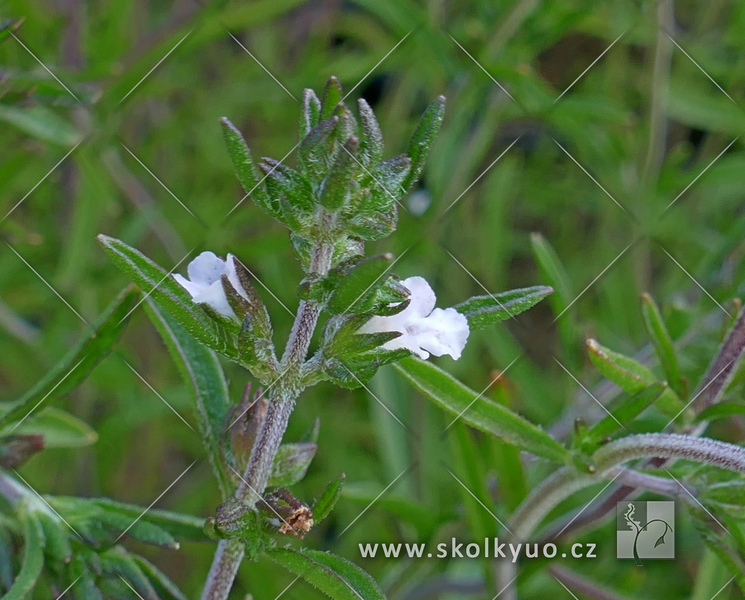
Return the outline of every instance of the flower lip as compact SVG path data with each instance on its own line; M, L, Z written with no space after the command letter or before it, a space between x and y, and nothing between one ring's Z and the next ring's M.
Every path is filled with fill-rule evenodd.
M431 353L438 357L447 354L457 360L460 356L470 333L467 318L452 308L443 309L435 308L436 298L434 291L424 278L415 275L400 283L410 291L409 305L400 312L390 316L374 316L359 329L360 333L372 333L394 331L401 333L398 337L383 344L383 348L389 350L404 348L409 350L423 359L427 359Z
M205 251L190 262L187 268L188 279L179 274L173 274L175 280L188 291L195 303L205 304L221 315L233 319L237 318L229 303L223 287L222 276L225 275L234 289L246 299L247 295L240 282L236 270L235 257L228 253L226 261L209 251Z

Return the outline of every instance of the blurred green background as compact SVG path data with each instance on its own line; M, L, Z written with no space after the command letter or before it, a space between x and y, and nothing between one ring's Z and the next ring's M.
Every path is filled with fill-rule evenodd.
M531 233L537 232L553 247L567 277L554 297L515 321L473 336L460 362L438 361L478 391L519 356L504 378L488 392L559 435L592 404L554 358L588 386L602 383L586 359L583 340L591 335L615 350L647 356L638 296L646 290L656 297L683 349L683 369L693 382L704 369L726 317L719 309L743 291L745 150L738 138L745 130L745 2L501 1L412 2L408 0L202 2L42 0L4 0L0 20L25 18L22 26L0 42L0 219L0 336L0 396L11 401L28 388L79 338L94 319L127 282L94 241L99 232L123 239L163 265L184 272L189 259L203 249L237 254L274 295L264 292L281 344L289 331L300 275L283 228L243 197L223 144L218 118L226 115L242 130L255 155L282 158L297 144L298 99L304 87L320 89L330 74L373 105L388 143L387 156L402 152L424 106L439 93L447 97L446 119L419 188L409 200L396 233L371 249L396 253L398 275L424 275L438 293L438 306L449 306L471 295L548 282L532 254ZM320 450L297 495L311 500L337 473L346 472L349 487L334 516L305 540L307 546L331 549L367 568L394 598L491 598L480 561L360 560L356 542L479 539L500 530L454 476L505 518L525 493L514 450L457 425L442 434L450 419L408 389L389 368L382 370L369 388L409 429L405 429L368 393L318 385L300 400L287 437L298 437L320 416ZM193 424L188 393L156 332L138 308L119 347L63 405L95 428L100 440L90 448L46 451L24 466L23 475L40 493L102 495L148 506L195 460L201 460L155 505L209 517L220 500L198 439L156 394ZM633 596L709 599L730 577L706 555L682 515L679 523L678 560L641 569L616 561L613 522L587 537L599 543L599 560L568 565ZM188 543L177 553L138 547L195 598L207 573L213 545ZM235 597L275 598L294 578L262 561L242 567ZM552 577L538 572L524 581L525 598L567 593ZM236 401L248 375L226 364ZM315 592L298 581L283 595L287 598L316 598ZM341 538L337 535L400 474L400 478ZM532 464L527 483L531 487L547 470ZM736 442L743 432L733 426L720 434ZM555 323L553 318L588 288ZM738 596L728 586L720 598Z

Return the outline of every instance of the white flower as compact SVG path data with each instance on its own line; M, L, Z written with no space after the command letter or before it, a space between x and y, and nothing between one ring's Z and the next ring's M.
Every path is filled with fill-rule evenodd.
M226 261L220 258L210 251L202 253L189 263L187 270L188 279L179 274L172 275L176 281L190 293L194 302L208 305L218 313L229 318L237 318L229 303L222 285L221 276L226 274L235 291L248 300L247 295L238 278L235 263L235 257L228 253Z
M383 348L390 350L405 348L416 354L423 359L427 359L431 353L436 356L448 354L456 360L460 357L469 335L469 330L467 318L452 308L443 309L435 308L436 298L435 293L425 279L417 276L406 279L401 282L411 293L409 306L399 313L391 316L374 316L360 328L359 333L371 333L397 331L402 335L384 344Z

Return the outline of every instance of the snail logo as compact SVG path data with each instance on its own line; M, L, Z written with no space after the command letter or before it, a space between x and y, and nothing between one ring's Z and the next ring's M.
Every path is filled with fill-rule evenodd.
M641 559L675 559L675 554L674 542L675 538L675 519L674 510L675 506L673 501L629 501L617 503L617 558L624 559L634 559L639 567L643 564Z

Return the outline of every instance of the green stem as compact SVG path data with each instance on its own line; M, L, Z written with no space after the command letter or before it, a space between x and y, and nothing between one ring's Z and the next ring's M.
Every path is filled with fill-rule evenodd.
M256 438L246 470L234 496L252 508L262 498L269 478L274 460L281 443L297 398L303 389L301 381L301 368L306 357L321 309L315 302L301 301L280 365L280 376L274 387L265 416ZM244 556L244 544L240 539L221 540L218 545L201 598L205 600L226 600ZM309 272L320 277L326 275L331 265L332 245L319 243L314 249Z

